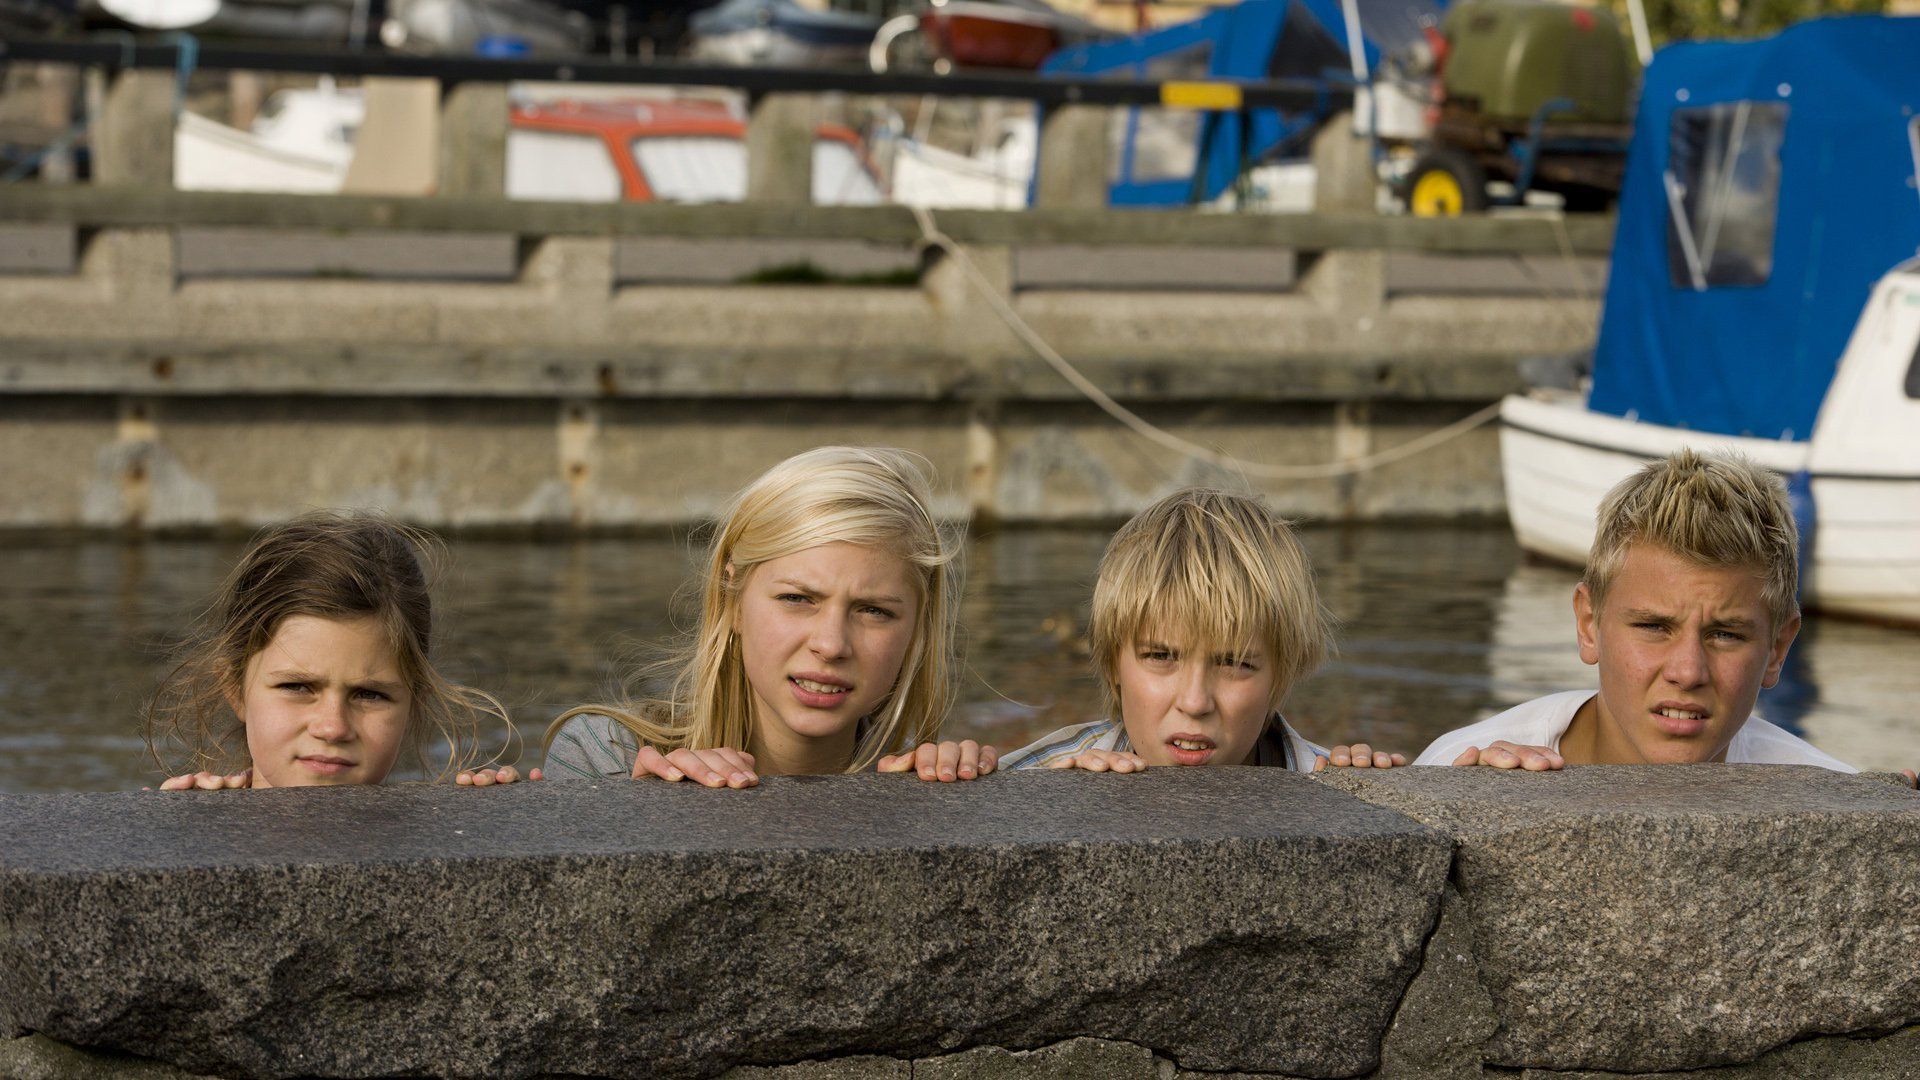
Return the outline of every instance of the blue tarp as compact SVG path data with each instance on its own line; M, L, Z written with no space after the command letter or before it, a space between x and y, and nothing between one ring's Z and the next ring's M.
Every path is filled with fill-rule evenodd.
M1620 207L1590 400L1595 411L1712 433L1806 440L1853 325L1879 276L1920 249L1920 193L1915 186L1920 90L1920 17L1863 17L1809 20L1759 42L1680 43L1662 50L1647 69ZM1773 219L1770 269L1746 268L1754 283L1694 289L1676 230L1670 230L1668 169L1688 174L1687 148L1673 161L1677 110L1684 128L1720 104L1756 102L1786 118L1778 155L1777 215ZM1754 139L1749 138L1749 162L1719 175L1728 187L1751 180Z
M1126 38L1071 46L1052 54L1041 68L1042 73L1078 76L1106 74L1131 79L1310 79L1332 88L1352 85L1345 20L1340 0L1244 0L1182 23ZM1240 113L1207 112L1190 137L1193 153L1176 168L1137 168L1140 110L1131 110L1109 199L1114 206L1167 206L1209 201L1227 190L1247 165L1280 148L1298 144L1319 125L1332 101L1325 106L1296 113L1259 108ZM1422 38L1421 25L1437 22L1447 0L1355 0L1364 54L1370 66Z

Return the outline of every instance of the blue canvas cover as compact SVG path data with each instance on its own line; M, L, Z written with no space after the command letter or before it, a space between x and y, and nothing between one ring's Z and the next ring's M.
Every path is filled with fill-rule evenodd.
M1920 113L1920 17L1865 17L1812 20L1757 42L1687 42L1662 49L1647 70L1625 180L1590 397L1591 409L1653 423L1721 434L1806 440L1853 325L1879 276L1920 249L1920 193L1915 189L1916 115ZM1696 289L1669 212L1676 197L1665 176L1670 168L1685 174L1687 161L1674 162L1677 110L1683 130L1720 105L1751 101L1785 119L1778 151L1777 213L1772 222L1771 263L1736 267L1729 276L1750 281ZM1729 186L1757 167L1752 160L1719 175Z
M1076 76L1108 74L1129 79L1306 79L1344 88L1353 84L1342 0L1242 0L1188 21L1121 39L1072 45L1053 54L1042 66L1041 73ZM1130 110L1114 181L1109 188L1110 204L1121 207L1176 206L1208 201L1227 191L1247 165L1280 148L1298 145L1320 124L1332 106L1331 95L1324 106L1295 113L1269 109L1202 113L1191 136L1192 160L1171 171L1135 168L1141 110ZM1421 26L1437 22L1447 0L1355 0L1363 53L1370 68L1385 54L1401 51L1422 37Z

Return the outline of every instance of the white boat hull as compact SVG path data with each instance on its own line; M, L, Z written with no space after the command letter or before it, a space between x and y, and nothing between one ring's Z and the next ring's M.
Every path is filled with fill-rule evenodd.
M1518 542L1526 551L1574 565L1584 565L1593 537L1597 507L1608 490L1638 468L1677 449L1734 450L1775 471L1790 475L1816 464L1815 444L1725 437L1666 427L1590 412L1576 395L1553 398L1509 396L1502 408L1501 452L1509 513ZM1816 525L1811 568L1803 568L1803 604L1820 611L1920 625L1920 476L1829 473L1816 467L1811 473Z
M347 160L268 145L254 135L190 113L183 113L175 132L174 186L183 190L236 191L267 191L321 194L338 193L347 168Z

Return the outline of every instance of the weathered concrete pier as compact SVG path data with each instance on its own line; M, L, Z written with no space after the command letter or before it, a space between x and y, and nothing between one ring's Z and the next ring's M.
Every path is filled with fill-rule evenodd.
M0 477L11 492L0 525L165 528L258 525L315 504L375 504L431 526L612 527L693 521L774 459L841 439L900 444L928 453L948 484L944 510L1021 522L1122 517L1178 483L1237 481L1232 471L1173 456L1119 427L1037 360L954 261L916 251L921 231L905 208L527 204L484 198L287 197L97 188L0 191ZM1609 243L1608 221L1422 220L1332 215L1286 217L1065 211L943 213L935 219L1018 315L1105 390L1155 423L1250 462L1325 463L1361 458L1456 421L1517 387L1520 357L1576 350L1591 340L1596 304L1592 256ZM1493 433L1485 428L1430 453L1352 478L1261 483L1290 512L1330 518L1496 515L1502 507ZM814 285L752 283L760 272L803 261L841 281ZM1491 289L1457 281L1476 258ZM904 285L858 284L878 273Z
M0 797L0 1026L0 1074L116 1077L253 1076L959 1077L1248 1075L1414 1077L1634 1075L1712 1068L1715 1080L1809 1076L1910 1077L1920 1044L1920 794L1890 784L1799 767L1576 768L1559 775L1432 769L1337 773L1324 782L1273 770L1161 770L1133 777L1029 772L947 787L895 776L774 779L743 793L646 782L550 783L495 790L416 786L318 791Z
M887 442L924 451L941 471L946 515L1037 522L1120 518L1181 483L1244 481L1240 466L1207 464L1127 432L1038 359L1004 314L1030 327L1100 389L1157 426L1241 462L1330 469L1253 481L1289 512L1323 518L1498 515L1503 509L1494 435L1488 428L1373 470L1353 466L1471 415L1520 385L1515 362L1590 345L1613 223L1604 217L1403 220L1374 215L1372 156L1341 113L1315 136L1316 215L1108 211L1110 110L1168 100L1160 84L971 74L941 77L573 60L483 62L365 53L293 53L161 43L12 42L8 57L84 67L102 102L90 135L95 184L0 188L0 480L17 496L0 507L0 527L247 528L317 504L373 505L438 528L620 528L693 522L777 458L826 441ZM744 91L746 202L735 205L533 203L506 199L511 79ZM810 206L814 122L853 96L934 94L1040 103L1036 211L937 213L959 256L933 245L906 208ZM200 71L362 74L373 98L400 94L421 117L404 135L371 106L361 148L392 177L343 197L172 191L180 72ZM1340 88L1221 84L1247 107L1326 108Z

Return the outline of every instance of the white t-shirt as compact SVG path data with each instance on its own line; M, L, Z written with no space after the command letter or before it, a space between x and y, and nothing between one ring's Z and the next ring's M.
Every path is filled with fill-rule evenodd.
M1593 690L1579 690L1553 694L1531 700L1480 722L1447 733L1430 744L1415 761L1416 765L1449 765L1469 747L1485 747L1500 739L1519 745L1545 746L1559 751L1560 742L1579 709L1596 694ZM1741 727L1728 746L1727 763L1810 764L1849 774L1859 770L1813 747L1804 740L1754 715Z

